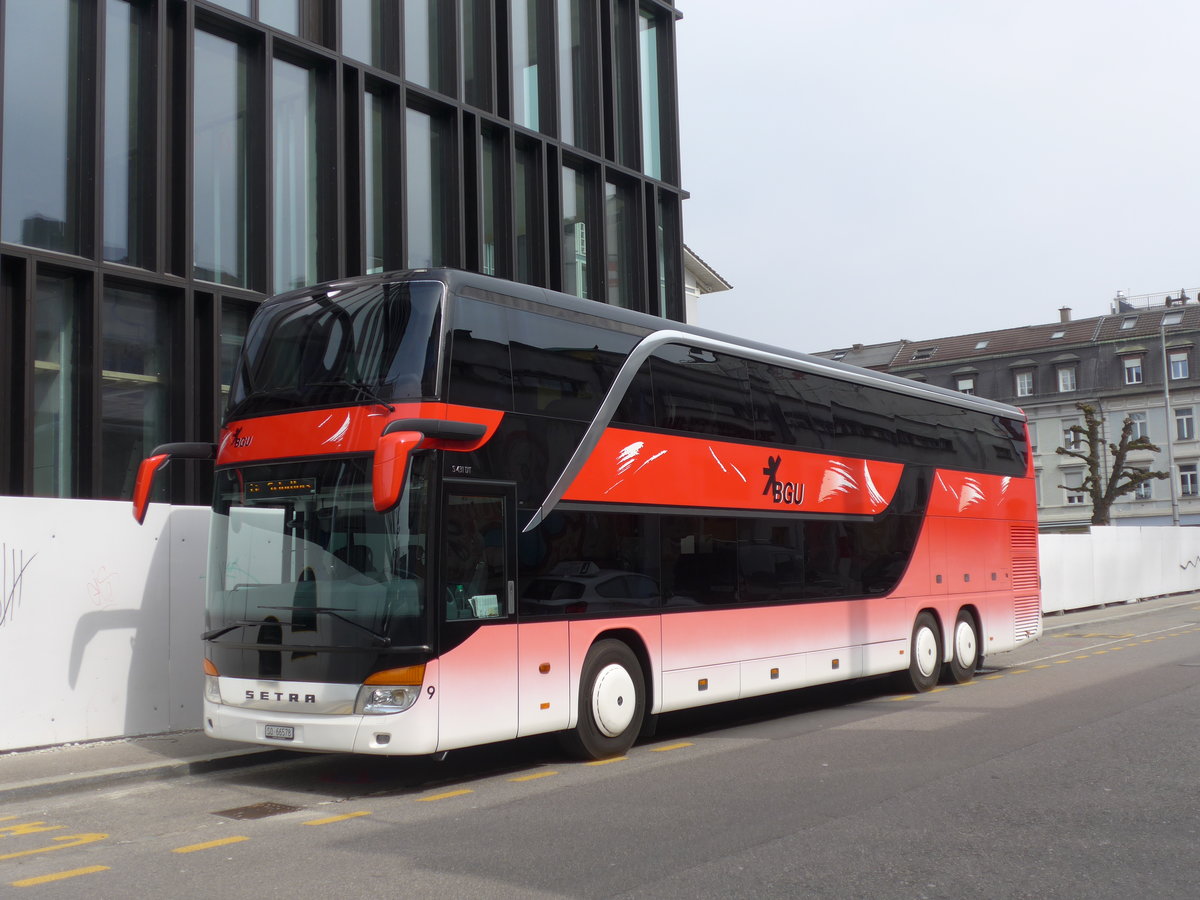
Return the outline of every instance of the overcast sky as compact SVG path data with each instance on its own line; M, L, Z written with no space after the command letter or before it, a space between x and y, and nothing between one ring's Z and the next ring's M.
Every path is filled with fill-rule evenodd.
M685 242L735 287L700 299L700 325L808 352L905 338L914 340L1057 321L1059 306L1071 306L1077 319L1104 314L1117 290L1137 294L1195 288L1200 277L1200 2L1186 0L676 0L684 18L677 24L680 105Z

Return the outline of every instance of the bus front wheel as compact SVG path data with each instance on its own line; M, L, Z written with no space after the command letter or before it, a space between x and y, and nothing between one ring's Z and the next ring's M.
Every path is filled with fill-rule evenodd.
M600 759L623 754L632 746L642 726L645 709L645 687L641 665L632 650L622 640L600 640L592 646L585 659L580 679L578 721L577 726L563 737L568 752L583 758Z
M911 635L908 671L901 675L902 689L910 690L917 693L928 691L937 684L942 669L942 646L940 632L936 619L930 612L921 612L916 618Z

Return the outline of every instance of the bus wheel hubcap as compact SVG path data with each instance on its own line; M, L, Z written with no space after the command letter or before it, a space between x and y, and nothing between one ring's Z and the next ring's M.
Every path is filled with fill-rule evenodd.
M592 696L592 712L597 727L606 737L615 737L623 733L629 726L633 719L636 705L636 692L633 680L626 668L616 664L609 664L598 672L593 683Z
M932 630L928 628L921 628L917 634L915 642L915 655L918 668L923 676L931 676L935 671L937 664L937 640Z
M969 668L974 665L976 656L976 649L974 629L967 623L963 622L958 625L955 643L955 653L959 663L965 668Z

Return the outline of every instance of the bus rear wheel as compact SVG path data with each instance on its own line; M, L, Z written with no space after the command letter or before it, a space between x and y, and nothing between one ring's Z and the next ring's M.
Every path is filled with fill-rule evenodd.
M564 745L569 752L581 758L602 759L623 754L632 746L641 729L645 712L645 685L641 666L632 650L622 641L610 639L597 642L590 648L584 662L580 682L577 726L564 735Z
M907 672L902 673L900 681L902 689L918 693L925 692L937 685L942 667L942 645L940 631L936 620L930 612L921 612L915 619L910 642L909 663Z
M962 684L972 680L979 662L979 646L978 631L973 615L965 609L958 613L952 636L951 658L943 671L943 680L952 683Z

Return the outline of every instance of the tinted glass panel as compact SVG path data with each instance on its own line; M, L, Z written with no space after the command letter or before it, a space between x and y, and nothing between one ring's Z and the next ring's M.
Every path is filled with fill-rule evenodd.
M744 361L727 355L718 355L706 350L669 345L656 351L653 361L656 421L660 428L733 438L754 439L754 430L747 368Z
M662 524L662 564L664 591L667 606L686 606L722 605L737 602L738 596L737 519L693 516L689 517L664 517Z
M519 411L585 420L593 417L625 358L636 343L635 337L549 316L518 312L510 318L510 342L515 408Z
M73 253L79 250L79 227L78 188L80 155L76 130L79 119L78 48L79 10L76 0L41 0L5 5L4 48L2 240Z
M654 609L662 605L659 585L659 555L656 518L638 515L555 511L534 531L519 538L519 610L523 616L550 616L612 613Z
M317 205L316 72L281 60L275 60L273 66L273 128L274 164L273 171L274 281L276 292L312 284L317 280L316 263L318 210Z
M508 410L512 409L512 382L507 319L503 307L458 297L454 310L448 395L449 403Z
M425 580L415 568L426 547L427 481L421 460L414 459L410 480L397 507L383 514L374 511L368 459L354 458L218 470L210 544L206 627L214 632L208 648L220 671L235 676L356 683L369 673L385 640L398 647L425 644ZM296 479L307 489L276 497L263 488L271 482ZM335 647L339 652L319 655L309 650Z
M264 304L251 323L228 414L259 414L300 407L428 397L434 396L442 289L441 284L417 282L366 286L346 293L330 292Z
M381 6L384 0L341 0L342 30L343 54L378 67L382 67L384 31Z
M108 0L106 6L105 51L104 160L104 188L103 255L106 260L136 265L142 262L143 250L140 242L143 170L152 166L148 136L152 124L141 121L141 113L152 93L150 77L143 78L139 61L147 55L142 41L152 44L143 24L144 10L124 0Z
M75 495L75 449L77 442L75 405L79 336L74 280L68 278L43 275L38 277L33 314L34 339L33 386L33 496L66 497Z
M245 51L235 43L200 31L195 31L195 88L193 94L194 136L194 273L196 277L215 282L237 285L246 284L247 174L247 146L246 139L247 63Z
M101 475L100 496L112 499L126 499L131 497L138 466L154 447L168 439L169 432L167 416L171 339L167 309L160 298L149 292L110 286L105 291L103 310L101 413Z

